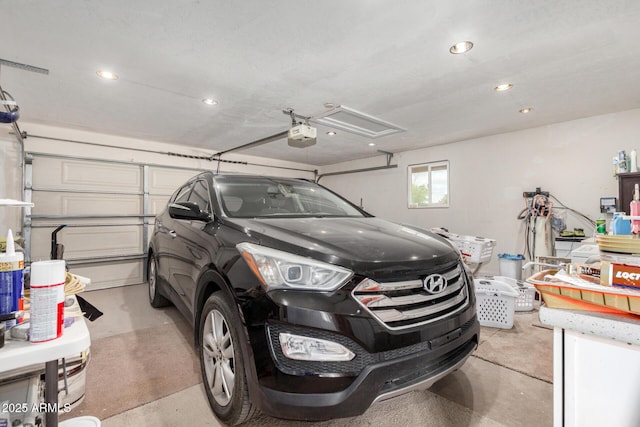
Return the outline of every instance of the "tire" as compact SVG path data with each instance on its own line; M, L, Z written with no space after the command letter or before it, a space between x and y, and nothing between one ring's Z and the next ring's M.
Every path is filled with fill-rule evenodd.
M150 254L149 256L147 269L148 279L148 287L149 301L151 306L155 308L159 308L167 306L170 304L170 301L162 295L161 295L159 291L158 280L157 265L157 261L154 255Z
M220 421L230 425L237 425L247 421L257 413L256 407L251 404L249 397L238 329L240 322L235 306L228 302L221 292L216 292L209 297L203 307L199 329L200 344L199 348L202 378L207 397L212 411Z

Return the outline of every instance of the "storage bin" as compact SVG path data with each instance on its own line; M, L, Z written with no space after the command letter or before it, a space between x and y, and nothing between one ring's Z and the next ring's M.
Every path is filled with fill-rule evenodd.
M511 285L494 279L476 278L474 282L476 293L476 302L477 314L480 325L504 329L509 329L513 327L516 298L520 295Z
M524 256L521 254L514 255L508 254L498 254L499 262L499 267L501 276L509 277L518 280L522 280L522 261L524 260Z

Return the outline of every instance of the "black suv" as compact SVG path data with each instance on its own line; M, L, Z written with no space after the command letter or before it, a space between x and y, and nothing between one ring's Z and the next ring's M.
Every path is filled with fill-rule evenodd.
M461 260L460 253L445 239L427 231L378 219L320 185L309 180L236 175L218 175L206 172L198 175L176 191L164 212L157 216L148 259L149 296L152 307L161 307L172 301L195 327L195 341L200 357L203 380L211 409L222 422L240 425L259 410L274 417L305 420L319 420L360 415L372 404L413 390L426 389L437 380L461 366L478 345L479 331L471 274Z

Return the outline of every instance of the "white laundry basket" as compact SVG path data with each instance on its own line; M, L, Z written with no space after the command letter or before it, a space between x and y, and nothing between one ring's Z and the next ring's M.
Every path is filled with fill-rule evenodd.
M535 288L532 284L506 276L483 276L476 279L491 279L508 284L519 293L519 294L515 302L515 311L517 312L532 311L535 306L535 297L537 292Z
M431 231L444 237L451 241L454 246L456 246L461 253L464 261L468 263L479 264L489 261L492 257L493 249L496 245L496 240L481 237L462 235L451 233L441 228L432 228Z
M484 278L475 278L474 282L476 293L476 302L477 314L480 325L485 326L505 329L509 329L513 327L516 298L520 295L511 285L494 279Z

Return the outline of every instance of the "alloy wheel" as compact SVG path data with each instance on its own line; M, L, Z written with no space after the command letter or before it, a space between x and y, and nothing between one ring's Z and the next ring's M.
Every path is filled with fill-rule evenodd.
M233 342L227 321L219 310L213 309L207 315L202 335L204 365L206 377L206 385L211 391L213 397L219 406L227 406L232 399L234 390L235 378L235 356Z

